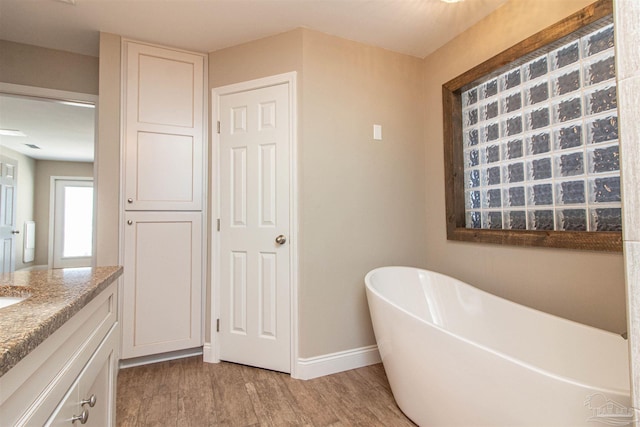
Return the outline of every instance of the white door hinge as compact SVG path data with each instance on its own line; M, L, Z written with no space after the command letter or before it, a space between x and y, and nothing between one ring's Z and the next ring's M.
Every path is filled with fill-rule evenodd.
M216 321L216 332L219 332L220 330L220 321L219 317Z
M220 121L217 121L217 133L220 134L221 130L221 125Z
M220 231L221 227L221 221L218 217L217 222L217 231Z

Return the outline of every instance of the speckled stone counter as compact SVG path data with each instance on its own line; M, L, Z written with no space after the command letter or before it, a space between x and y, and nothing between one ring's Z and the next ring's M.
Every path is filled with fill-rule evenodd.
M28 296L25 300L13 305L0 309L0 377L6 373L67 321L122 274L122 267L114 266L112 267L79 268L33 271L21 271L0 276L0 296Z

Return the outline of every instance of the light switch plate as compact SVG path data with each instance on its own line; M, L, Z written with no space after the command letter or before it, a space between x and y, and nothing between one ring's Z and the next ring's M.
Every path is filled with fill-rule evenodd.
M382 126L377 124L374 124L373 127L373 139L376 140L382 140Z

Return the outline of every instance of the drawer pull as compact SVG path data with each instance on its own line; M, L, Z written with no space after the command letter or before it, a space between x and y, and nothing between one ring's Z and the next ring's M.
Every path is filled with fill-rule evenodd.
M89 416L89 414L88 410L85 409L81 414L82 415L77 416L75 415L71 418L72 424L75 424L76 421L80 421L81 424L86 424L88 420Z
M85 399L80 402L81 406L88 404L90 408L93 408L95 405L97 401L95 394L93 394L87 399Z

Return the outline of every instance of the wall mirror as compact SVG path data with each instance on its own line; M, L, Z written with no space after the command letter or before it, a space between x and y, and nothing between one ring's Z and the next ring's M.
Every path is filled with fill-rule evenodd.
M93 95L0 83L0 273L36 269L92 266L95 254L95 225L94 158L97 96Z

